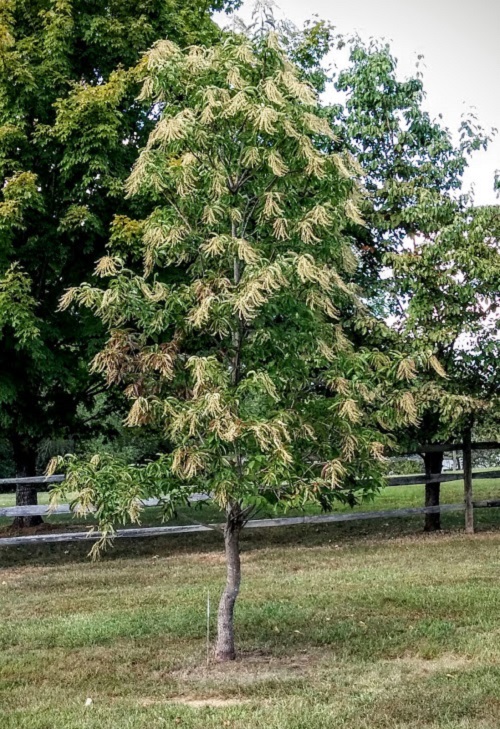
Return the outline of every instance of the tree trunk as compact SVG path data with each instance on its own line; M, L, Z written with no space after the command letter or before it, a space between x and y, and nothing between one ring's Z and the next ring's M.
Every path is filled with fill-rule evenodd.
M37 489L35 485L26 483L16 485L16 506L26 506L37 505L38 501L37 496ZM38 515L31 516L19 516L14 518L13 525L16 528L21 528L38 526L43 523L42 517Z
M432 474L441 474L443 462L443 453L425 453L424 458L426 476L428 477ZM425 507L438 506L440 503L440 483L425 484ZM441 528L440 513L427 513L425 517L424 531L430 532L442 529Z
M217 637L215 651L215 658L219 661L230 661L236 658L234 635L234 609L240 586L241 574L239 543L240 532L243 526L243 518L239 503L232 503L228 508L224 534L226 565L227 574L225 587L220 600L218 614Z
M29 444L16 440L12 443L16 468L16 477L23 478L36 475L36 462L35 447ZM37 489L34 484L26 483L16 485L16 506L28 506L37 505L38 501L37 496ZM19 516L14 519L13 526L19 529L37 526L43 523L42 516Z

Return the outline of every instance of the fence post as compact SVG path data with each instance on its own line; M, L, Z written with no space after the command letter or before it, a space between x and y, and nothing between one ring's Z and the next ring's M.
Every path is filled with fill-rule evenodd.
M473 503L472 480L472 460L471 437L471 430L467 429L464 433L463 446L463 462L464 484L465 518L465 532L468 534L474 534L474 514Z

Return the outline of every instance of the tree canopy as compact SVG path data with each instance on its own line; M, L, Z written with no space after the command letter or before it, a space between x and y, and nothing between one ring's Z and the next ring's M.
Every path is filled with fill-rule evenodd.
M118 232L95 270L109 281L103 288L87 284L67 290L62 306L76 302L93 310L110 330L107 344L94 360L94 369L105 373L109 384L121 383L132 403L127 421L130 426L162 427L169 447L155 462L120 476L118 468L111 487L108 463L98 459L79 470L77 463L62 492L82 479L87 485L79 506L97 505L104 533L109 533L118 514L137 516L138 498L153 495L185 500L192 491L206 491L226 512L225 538L229 581L220 604L217 654L221 659L234 658L232 615L239 584L238 533L253 510L264 502L300 506L313 501L327 506L358 491L371 493L382 481L387 436L381 422L407 423L415 419L415 406L407 385L413 372L402 352L389 357L376 348L357 347L348 338L346 325L371 319L354 284L348 283L358 263L351 239L344 233L349 221L359 221L357 165L334 150L336 134L322 114L315 91L280 46L276 34L268 33L251 43L245 36L230 36L212 48L192 47L184 51L169 41L159 41L145 58L148 70L140 97L161 110L159 119L127 182L129 196L140 198L151 213L139 224L143 234L129 246ZM145 266L141 274L130 263L141 252ZM417 366L433 366L432 357L423 355Z
M3 181L0 204L0 436L12 446L18 472L34 473L36 453L42 439L83 432L85 424L77 415L78 405L92 400L87 363L98 347L102 329L82 313L76 319L56 310L59 298L66 285L77 284L90 276L96 259L104 252L111 220L117 213L126 214L131 206L124 200L123 184L152 125L148 108L135 100L139 81L134 70L140 58L156 39L167 36L185 45L195 42L212 43L221 33L210 17L211 11L235 7L238 2L184 2L180 0L99 0L91 3L80 0L5 0L0 7L0 175Z
M365 45L358 40L352 46L350 66L339 74L336 87L347 95L345 106L339 113L346 143L364 169L367 194L363 200L362 210L367 226L354 231L364 264L361 279L381 315L387 317L395 331L404 336L406 342L414 340L431 347L446 371L448 381L439 383L443 398L428 402L442 415L433 428L424 416L419 442L436 439L457 436L463 426L459 411L467 412L483 405L475 400L486 396L486 380L492 385L490 351L494 358L498 283L498 207L476 207L471 197L462 191L462 178L470 153L487 145L488 137L471 116L464 118L459 132L460 142L454 145L449 131L438 121L433 121L423 109L423 84L419 74L405 81L398 80L396 63L388 47L375 42ZM458 418L449 418L451 409Z
M462 190L462 179L471 153L486 146L489 138L471 116L464 116L458 134L460 141L454 145L450 132L439 119L434 121L424 109L425 90L422 76L417 67L415 75L404 80L399 79L397 64L389 46L376 41L365 43L355 38L350 45L349 65L338 73L335 85L345 96L345 102L338 107L337 115L343 129L343 141L364 170L364 185L367 192L362 209L367 226L356 233L362 253L365 288L372 282L375 295L380 295L384 286L379 273L386 262L385 254L399 251L407 239L417 236L433 236L452 221L465 202ZM399 304L387 297L384 304L389 313Z
M411 353L414 345L430 347L443 367L446 378L436 381L431 371L422 372L414 383L420 423L397 433L402 448L414 449L420 444L461 440L473 423L492 426L498 410L498 381L497 377L499 264L498 241L498 207L477 208L471 196L464 193L462 179L470 154L487 146L489 138L471 115L463 119L456 144L440 120L435 121L423 110L424 90L420 74L401 82L397 75L397 64L388 46L373 42L367 45L356 39L352 46L349 66L338 75L337 88L347 96L345 105L337 113L343 127L345 143L364 168L366 191L361 209L367 225L353 231L361 253L362 265L357 274L377 314L389 322L399 345ZM429 471L439 473L443 456L429 454L425 457ZM438 504L439 484L426 486L427 505ZM427 528L439 528L439 515L426 515Z

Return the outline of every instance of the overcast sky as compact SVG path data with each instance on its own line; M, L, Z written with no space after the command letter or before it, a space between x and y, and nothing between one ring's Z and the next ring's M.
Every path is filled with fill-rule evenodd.
M398 58L401 78L409 75L414 68L417 54L425 54L424 83L427 94L426 107L433 117L441 113L445 124L453 131L457 129L463 111L474 109L482 125L488 128L500 126L500 2L496 0L411 0L278 0L280 14L289 18L298 25L315 14L334 23L340 33L349 34L356 31L366 38L371 36L390 40L394 55ZM493 179L496 168L500 168L500 135L486 152L477 153L469 169L466 180L467 185L474 183L476 202L481 204L498 202L493 189ZM253 0L245 0L243 8L238 13L247 19L254 4Z

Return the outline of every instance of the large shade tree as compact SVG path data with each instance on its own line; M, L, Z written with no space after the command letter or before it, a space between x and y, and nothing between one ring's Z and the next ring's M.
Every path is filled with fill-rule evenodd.
M500 382L498 363L500 352L500 210L497 206L468 207L455 213L454 220L433 236L417 238L389 259L393 272L390 282L390 289L400 305L400 312L393 325L406 336L418 338L432 348L445 370L446 377L435 396L427 402L419 428L410 430L408 434L415 444L429 442L462 442L475 425L480 430L499 422L500 414L499 404ZM443 453L428 453L429 472L440 473ZM439 503L439 488L428 489L435 503ZM430 381L422 383L423 388L433 392L435 385ZM439 527L439 519L432 519L428 527Z
M495 208L475 209L470 197L462 193L462 177L471 153L486 146L489 140L472 116L464 118L459 131L459 141L454 143L448 130L424 110L424 89L421 74L405 80L398 78L397 63L388 46L374 42L366 45L357 39L352 43L349 66L339 74L335 85L347 97L336 113L344 133L344 143L364 168L367 193L361 208L367 225L353 230L363 263L357 273L380 316L390 318L402 346L411 352L415 341L431 346L446 372L447 380L434 381L431 372L420 381L419 426L399 433L400 447L413 450L420 444L462 439L465 430L491 412L495 402L494 365L497 341L490 333L495 330L498 301L498 214ZM427 473L441 473L443 453L426 453L424 457ZM438 505L440 484L426 485L426 506ZM440 514L427 514L426 529L440 528Z
M415 404L408 386L416 368L402 353L388 358L377 349L354 347L346 335L346 325L371 319L354 286L347 283L358 264L351 240L344 232L350 220L358 220L356 169L331 149L336 137L318 104L317 94L282 49L274 32L252 41L233 35L214 48L193 47L184 52L168 40L157 43L143 61L148 69L141 96L161 115L128 180L128 194L151 208L140 226L143 235L130 246L117 229L108 254L99 261L96 272L108 280L102 288L87 284L68 290L62 306L78 303L92 309L109 329L109 341L94 361L94 369L105 373L109 385L122 384L132 403L126 423L144 428L161 427L169 444L164 454L143 468L122 469L118 463L97 458L84 465L69 458L67 479L54 496L76 487L79 508L97 507L102 531L109 537L118 518L137 517L140 497L158 496L170 507L194 491L209 493L226 514L224 537L228 579L219 604L216 656L220 661L235 658L233 612L240 585L240 533L248 518L262 503L300 506L313 501L329 508L335 499L349 499L358 491L372 493L383 481L383 450L389 439L379 423L401 424L415 419ZM145 268L138 274L130 264L141 251ZM433 363L422 355L420 364Z
M103 253L112 216L129 212L130 205L124 199L123 184L154 121L150 116L150 108L135 100L139 82L134 69L142 53L158 38L167 36L180 43L213 42L221 33L210 17L210 11L237 6L233 1L187 2L180 0L4 0L0 6L0 292L0 440L11 445L17 474L34 475L37 451L42 440L81 432L83 426L76 407L93 396L86 364L101 336L101 328L81 315L76 319L56 310L63 287L80 282L91 274L96 258ZM24 316L37 318L29 338L20 329L20 305L24 305ZM25 489L17 494L22 501L33 502L37 494ZM14 302L10 318L5 317L5 304L9 297Z
M349 64L338 73L334 87L343 94L342 103L332 109L342 129L342 140L363 168L365 185L367 192L362 209L367 226L355 232L362 256L365 287L373 281L373 294L384 295L379 275L385 264L384 254L401 250L404 242L417 236L432 236L454 220L455 214L469 201L462 192L463 176L470 154L487 146L488 137L471 114L463 118L458 134L459 140L456 144L441 119L434 120L425 109L425 95L423 77L417 66L415 75L405 79L400 78L397 62L388 45L373 40L367 44L356 38L350 44ZM398 312L399 302L385 298L384 305L386 310Z

